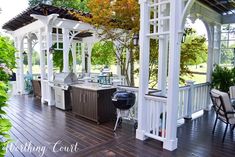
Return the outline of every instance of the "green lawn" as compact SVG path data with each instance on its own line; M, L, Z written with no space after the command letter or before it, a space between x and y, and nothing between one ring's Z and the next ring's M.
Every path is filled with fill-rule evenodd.
M186 80L192 80L196 82L194 83L202 83L206 82L206 75L193 74L193 76L192 77L188 76L182 77ZM197 66L190 66L190 69L191 71L202 72L206 73L206 68L207 70L206 63L202 63L204 64L201 64ZM91 69L92 73L100 73L100 70L104 67L102 66L92 66ZM33 74L40 74L40 66L38 65L34 65L33 68ZM115 74L117 73L117 70L116 65L111 65L113 66L110 66L111 71ZM135 84L138 85L139 77L137 76L135 76ZM77 65L77 71L79 72L83 71L82 70L80 65ZM24 71L26 72L28 68L27 66L24 66ZM47 69L45 66L45 71L47 71ZM135 67L137 66L139 65L135 65Z

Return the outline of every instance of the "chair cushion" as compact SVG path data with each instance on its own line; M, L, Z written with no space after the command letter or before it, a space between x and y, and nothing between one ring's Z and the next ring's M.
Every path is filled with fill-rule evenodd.
M234 99L235 97L235 86L231 86L229 89L230 94L230 98Z
M234 110L233 108L228 94L224 92L214 89L212 89L211 92L212 96L217 97L221 96L222 98L222 100L224 104L226 112L233 112ZM228 118L232 118L235 117L235 115L233 114L228 114ZM216 102L219 107L221 103L219 100L219 98Z
M235 117L231 117L230 119L229 117L229 123L231 124L235 124Z

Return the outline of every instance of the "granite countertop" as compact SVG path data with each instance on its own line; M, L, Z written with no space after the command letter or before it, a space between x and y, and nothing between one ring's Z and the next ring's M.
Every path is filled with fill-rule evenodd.
M116 89L117 88L111 85L101 85L97 83L77 83L79 84L74 84L70 86L80 88L91 90L97 91L100 90L112 89Z

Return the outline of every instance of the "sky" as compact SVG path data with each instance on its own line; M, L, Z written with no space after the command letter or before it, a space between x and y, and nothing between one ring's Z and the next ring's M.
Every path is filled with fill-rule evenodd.
M28 0L0 0L0 7L2 10L1 14L0 15L0 32L2 33L5 32L1 29L3 24L5 23L23 11L27 8L28 8ZM199 35L206 35L206 30L202 22L199 21L201 20L196 20L195 24L190 23L190 27L191 26L196 30Z
M28 0L0 0L0 7L2 11L1 10L0 19L0 32L3 32L2 28L1 30L3 24L5 23L20 13L28 7Z

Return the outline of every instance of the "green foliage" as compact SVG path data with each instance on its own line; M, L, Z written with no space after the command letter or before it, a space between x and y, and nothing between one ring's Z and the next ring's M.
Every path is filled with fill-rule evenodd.
M212 87L222 91L227 92L229 91L229 87L234 85L235 81L235 68L231 69L229 69L226 67L222 67L217 65L214 70L212 74L212 81L211 85Z
M197 65L201 63L203 63L207 61L207 50L206 39L204 36L200 36L196 34L196 31L191 28L186 28L185 30L187 37L186 35L186 39L184 43L182 43L181 48L181 61L180 65L181 69L181 75L182 76L186 75L190 75L191 73L189 69L188 65ZM184 81L181 77L181 81L185 82Z
M60 7L65 7L77 9L85 12L88 12L89 10L87 6L87 4L89 0L52 0L52 5ZM41 3L45 2L47 0L29 0L29 6L34 6Z
M5 118L4 114L5 116L6 112L2 109L7 106L6 102L8 97L7 94L7 89L8 91L7 85L6 87L10 75L12 70L15 66L15 53L16 51L14 47L12 42L8 38L0 36L0 156L4 156L5 152L6 154L6 149L7 145L11 140L9 133L11 126L11 124L9 120Z
M115 54L116 53L115 50L113 42L109 41L103 41L99 42L96 42L98 43L94 44L92 51L91 61L93 65L110 65L114 63L115 63L116 59Z
M55 68L57 68L61 73L63 69L63 50L54 50L53 57L53 63ZM72 68L72 63L73 65L72 60L73 62L72 58L72 54L70 50L69 55L69 66L71 70ZM56 45L57 44L53 45L53 48L57 47L56 46Z

